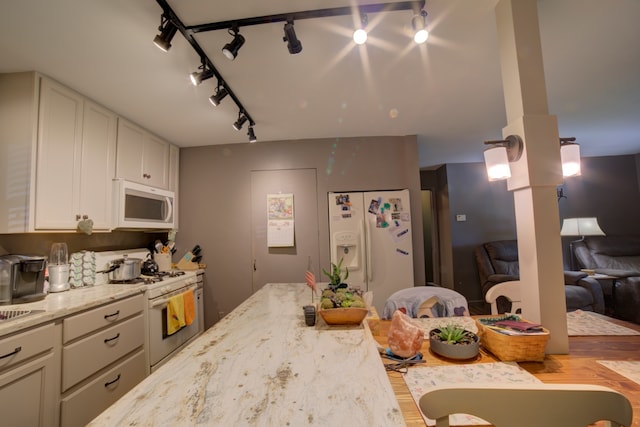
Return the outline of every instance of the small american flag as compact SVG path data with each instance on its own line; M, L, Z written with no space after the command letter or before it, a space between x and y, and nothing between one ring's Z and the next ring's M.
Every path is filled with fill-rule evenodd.
M305 276L307 286L308 286L312 289L313 293L317 294L316 281L314 273L310 271L306 271Z

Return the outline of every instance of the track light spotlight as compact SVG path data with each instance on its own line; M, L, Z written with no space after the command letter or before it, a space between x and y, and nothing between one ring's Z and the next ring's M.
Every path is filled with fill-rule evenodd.
M245 42L245 38L239 33L239 29L235 25L233 28L228 30L229 34L234 36L233 40L225 45L222 50L223 54L230 60L234 60L237 55L239 50Z
M209 99L213 106L218 106L224 97L225 98L228 94L227 89L221 86L218 86L217 90L216 88L216 93L209 98Z
M426 19L427 13L425 10L421 10L419 14L414 15L411 21L412 26L414 33L414 40L417 44L421 44L425 42L428 38L429 34L426 28Z
M248 131L249 142L252 143L256 142L257 140L256 136L254 132L253 126L249 126Z
M364 44L367 40L368 36L366 29L365 29L368 23L368 18L366 14L363 14L361 18L361 27L355 30L353 34L353 39L356 44L360 45Z
M247 120L248 120L246 116L242 113L239 113L239 116L237 121L233 124L233 128L237 131L239 131Z
M170 49L172 39L177 31L177 27L164 15L162 15L161 20L161 25L157 28L161 31L160 34L156 35L153 41L156 46L162 50L166 52Z
M203 81L208 79L214 76L212 69L207 69L204 63L200 68L201 71L197 71L190 74L190 78L192 85L196 86L200 85Z
M302 50L302 44L298 39L295 32L293 20L288 20L284 26L284 30L285 36L283 37L283 41L287 42L287 47L290 54L299 54Z

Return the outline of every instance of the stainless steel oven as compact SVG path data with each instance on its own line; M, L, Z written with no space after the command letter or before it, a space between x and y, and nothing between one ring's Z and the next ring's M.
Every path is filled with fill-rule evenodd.
M148 352L150 372L153 372L163 364L173 355L203 332L204 325L202 280L193 272L189 272L183 276L165 279L160 282L150 285L147 291L148 325ZM193 322L170 335L167 334L167 305L170 297L187 291L193 292L195 305L195 318Z

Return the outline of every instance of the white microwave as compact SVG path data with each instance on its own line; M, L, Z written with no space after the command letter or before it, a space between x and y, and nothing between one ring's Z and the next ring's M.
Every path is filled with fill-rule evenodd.
M121 179L113 179L113 228L128 229L172 229L174 225L174 207L175 195L173 191L166 190L148 186Z

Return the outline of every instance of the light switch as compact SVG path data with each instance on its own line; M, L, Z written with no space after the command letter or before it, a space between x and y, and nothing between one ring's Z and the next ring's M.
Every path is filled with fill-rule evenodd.
M456 217L456 221L458 222L462 222L466 221L466 215L464 214L457 214Z

